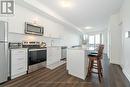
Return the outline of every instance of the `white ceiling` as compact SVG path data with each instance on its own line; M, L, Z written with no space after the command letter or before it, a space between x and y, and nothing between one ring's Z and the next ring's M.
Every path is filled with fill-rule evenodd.
M72 6L70 7L65 8L60 5L62 4L58 3L62 0L38 0L38 1L52 10L58 14L63 17L70 22L80 28L84 30L84 27L89 26L95 27L95 29L101 29L105 28L106 25L109 17L114 13L118 11L121 6L121 5L123 2L123 0L70 0L72 4Z

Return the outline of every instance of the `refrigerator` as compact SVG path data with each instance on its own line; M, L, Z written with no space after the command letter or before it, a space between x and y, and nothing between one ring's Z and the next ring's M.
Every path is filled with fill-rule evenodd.
M9 62L8 57L8 23L3 21L0 21L0 83L2 83L8 80L9 67L9 63L8 60Z

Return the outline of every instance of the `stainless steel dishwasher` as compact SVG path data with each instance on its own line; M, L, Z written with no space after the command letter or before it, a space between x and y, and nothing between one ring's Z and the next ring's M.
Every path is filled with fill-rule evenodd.
M61 49L61 60L63 60L67 58L67 46L62 46Z

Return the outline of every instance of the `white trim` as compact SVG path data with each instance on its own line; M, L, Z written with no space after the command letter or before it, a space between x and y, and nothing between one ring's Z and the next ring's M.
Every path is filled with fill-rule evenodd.
M120 66L122 65L118 62L114 62L110 60L110 63L120 65Z
M129 81L130 83L130 76L126 70L124 69L123 68L123 72Z

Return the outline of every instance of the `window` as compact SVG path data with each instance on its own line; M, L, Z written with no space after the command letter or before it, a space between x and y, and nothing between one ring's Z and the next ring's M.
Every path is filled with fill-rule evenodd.
M89 36L89 50L94 50L94 36L90 35L92 36Z
M87 44L88 40L88 36L89 35L85 34L83 36L83 42L81 43L86 44Z
M100 45L98 44L102 44L103 40L102 34L95 34L93 35L89 35L89 50L94 50Z
M95 44L100 44L100 34L96 34L98 35L95 35Z

